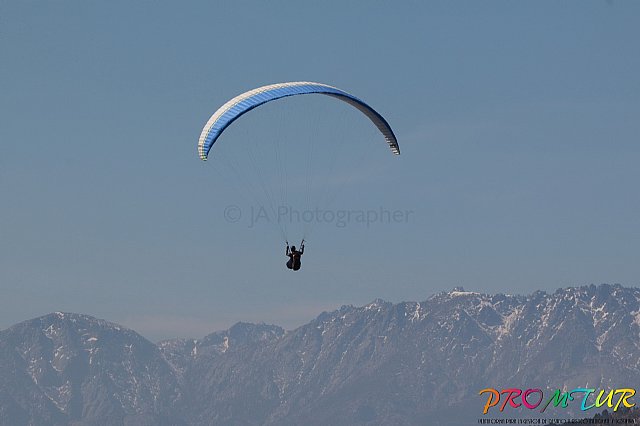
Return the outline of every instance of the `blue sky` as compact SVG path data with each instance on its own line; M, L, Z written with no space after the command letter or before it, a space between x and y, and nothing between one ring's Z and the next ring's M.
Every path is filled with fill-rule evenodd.
M640 3L618 1L512 2L261 2L71 1L49 2L0 0L0 329L27 318L58 310L86 313L121 323L153 339L172 336L198 336L240 321L264 321L292 328L343 304L363 304L379 297L390 301L417 300L458 285L481 292L528 293L533 290L605 282L636 286L639 280L640 84ZM197 137L209 116L229 98L259 85L296 80L318 81L340 87L369 102L387 118L397 134L403 154L396 159L385 151L384 141L363 145L377 136L366 121L334 100L298 100L251 113L232 126L223 148L230 152L246 138L318 139L317 145L347 142L343 159L370 145L368 158L319 183L342 186L331 210L399 209L412 212L404 223L316 227L299 274L285 270L282 244L275 229L225 221L225 207L240 206L245 218L252 204L214 162L201 163L196 154ZM292 147L291 162L303 154Z

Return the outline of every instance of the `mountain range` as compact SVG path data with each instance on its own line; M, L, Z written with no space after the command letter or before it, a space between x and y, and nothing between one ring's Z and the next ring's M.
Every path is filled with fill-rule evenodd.
M0 332L0 425L72 425L76 426L131 425L199 426L204 425L399 425L478 424L478 419L502 414L496 410L483 417L486 396L477 395L482 388L537 388L549 390L585 387L600 389L633 388L640 383L640 289L606 284L558 289L552 293L537 291L529 295L482 294L458 288L431 296L426 301L394 303L378 300L361 307L345 306L332 312L324 312L307 324L289 332L275 325L241 323L198 339L169 339L154 344L128 328L86 315L59 312L22 322ZM504 416L536 416L527 410L506 408ZM552 407L549 412L560 417L571 414L571 410Z

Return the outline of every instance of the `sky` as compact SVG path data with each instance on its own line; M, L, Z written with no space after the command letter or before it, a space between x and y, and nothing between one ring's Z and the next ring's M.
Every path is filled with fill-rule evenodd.
M274 323L291 330L340 305L363 305L379 297L392 302L419 301L457 286L478 292L520 294L586 284L615 283L636 287L640 280L640 167L640 3L628 1L511 2L441 1L302 1L173 2L165 1L0 1L0 328L55 311L80 312L120 323L153 340L171 337L199 337L241 321ZM306 164L328 165L307 188L322 202L325 189L334 197L322 207L335 216L340 212L400 212L398 221L313 223L300 272L285 269L284 242L274 219L250 226L251 209L261 206L250 185L282 182L268 148L281 143L288 176L303 176ZM396 133L402 154L394 158L373 126L355 110L329 97L311 96L275 102L241 117L220 140L216 160L201 162L195 149L200 132L210 115L227 100L254 87L286 81L316 81L336 86L362 98L384 115ZM302 199L293 179L287 178L294 198ZM244 153L255 156L256 168L248 167ZM238 162L237 176L225 160ZM291 242L302 238L292 225Z

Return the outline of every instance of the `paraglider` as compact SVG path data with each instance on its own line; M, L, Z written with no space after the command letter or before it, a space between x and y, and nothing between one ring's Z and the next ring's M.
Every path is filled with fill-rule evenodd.
M246 92L233 98L220 107L209 119L203 129L199 138L197 147L199 157L206 161L213 146L225 130L236 120L249 111L266 103L283 98L298 95L319 94L329 96L344 102L354 107L365 115L381 133L393 154L399 155L400 151L396 136L385 118L362 100L338 88L321 83L309 82L287 82L260 87ZM301 265L300 258L304 251L304 238L298 250L287 242L286 255L290 257L287 263L288 268L295 271L299 270ZM286 231L281 228L282 236L286 238ZM269 196L271 191L263 191Z
M295 246L288 247L290 246L287 240L286 245L286 254L289 258L286 264L287 268L296 271L300 269L301 265L301 259L300 259L304 252L304 241L303 239L300 245L300 250L297 250Z

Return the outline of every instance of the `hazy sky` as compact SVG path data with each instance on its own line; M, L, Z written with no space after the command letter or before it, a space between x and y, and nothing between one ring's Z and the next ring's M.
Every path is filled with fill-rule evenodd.
M640 2L624 1L501 2L261 1L0 1L0 327L57 310L85 313L130 326L151 339L173 336L200 336L242 320L275 323L290 329L342 304L364 304L378 297L391 301L424 300L431 294L458 286L481 292L527 293L566 286L605 282L636 286L640 279L640 77ZM276 132L284 132L284 140L317 137L316 147L346 146L340 158L352 158L358 146L372 147L370 157L319 181L328 187L343 186L330 208L356 210L397 209L411 213L402 222L316 226L299 272L287 271L280 235L267 225L250 227L245 220L251 205L215 161L204 163L196 155L197 138L208 117L229 98L259 85L296 80L318 81L340 87L369 102L387 118L399 139L402 155L396 158L386 151L383 139L361 146L350 141L380 137L365 119L331 99L300 101L249 114L230 127L225 147L231 153L246 137L274 142ZM223 215L228 206L239 206L244 220L231 224ZM292 148L287 161L298 164L308 157Z

